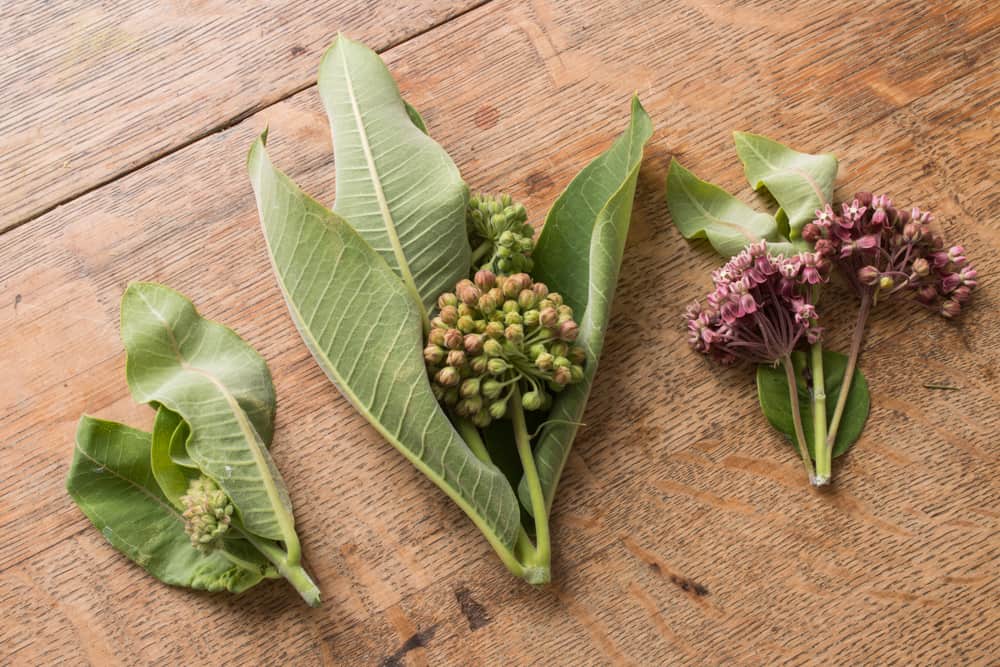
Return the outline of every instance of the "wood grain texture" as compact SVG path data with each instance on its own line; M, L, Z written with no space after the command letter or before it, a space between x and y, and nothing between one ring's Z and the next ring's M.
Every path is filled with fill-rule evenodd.
M318 370L295 332L268 267L243 160L253 136L269 123L271 157L307 190L329 204L334 190L327 124L313 87L0 236L0 327L8 338L0 351L0 531L0 659L15 664L539 664L989 664L1000 653L999 484L1000 331L992 320L1000 303L992 277L1000 269L997 195L1000 14L974 2L768 3L587 2L491 3L385 53L403 89L475 188L507 190L525 201L535 223L572 176L626 125L629 94L637 89L657 128L641 172L635 212L602 368L554 506L555 584L538 590L509 577L471 523L359 418ZM687 350L681 314L685 303L703 294L718 260L704 243L687 244L669 221L662 191L670 156L753 203L729 137L731 127L768 134L804 151L833 151L842 159L838 195L872 188L935 211L947 238L962 242L985 280L960 325L942 321L903 301L878 308L861 364L872 388L872 417L856 449L835 464L836 488L824 493L806 488L796 456L759 414L749 368L717 369ZM128 280L160 280L191 296L204 315L230 324L265 356L273 372L279 403L273 454L289 486L308 562L323 587L324 607L307 610L283 582L269 582L239 598L194 593L158 585L113 550L70 502L63 489L75 421L83 411L148 428L153 413L131 404L124 381L117 302ZM849 295L831 290L827 304L835 348L846 349L854 306ZM963 391L926 390L924 383L952 383Z
M319 57L339 30L382 51L478 5L485 0L342 0L335 2L200 0L132 0L98 3L87 0L30 0L11 3L0 15L0 60L4 65L0 91L0 169L5 187L0 194L0 231L10 227L290 95L313 82Z

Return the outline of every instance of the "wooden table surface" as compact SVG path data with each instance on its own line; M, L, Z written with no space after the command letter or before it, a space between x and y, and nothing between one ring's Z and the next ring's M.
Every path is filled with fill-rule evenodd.
M1000 268L998 121L1000 5L976 0L841 2L779 1L426 0L295 2L33 0L5 6L0 24L0 418L0 664L378 664L382 665L605 664L995 664L1000 658L1000 464L1000 333L995 275ZM570 178L626 126L629 94L637 90L657 128L646 153L607 346L585 420L554 506L554 584L537 589L511 577L467 518L369 427L326 380L295 332L271 273L244 164L251 139L269 123L271 155L304 189L331 204L334 172L328 127L313 83L321 51L340 30L375 47L474 189L506 190L526 202L536 225ZM904 301L877 310L862 363L873 393L871 419L855 449L835 465L836 486L826 493L808 489L795 454L760 416L749 368L716 368L686 349L682 306L708 289L708 271L720 262L705 244L685 242L670 222L662 191L670 157L754 202L732 148L730 129L761 132L808 152L834 152L842 159L838 195L871 188L935 211L947 237L963 243L984 279L972 307L960 323L945 322ZM149 428L153 412L128 398L118 326L118 298L130 280L163 281L190 296L205 315L231 325L266 357L274 375L279 407L273 452L293 498L307 561L324 591L323 607L309 610L284 582L269 582L240 597L174 589L158 583L111 548L64 493L76 419L84 412ZM854 304L846 294L831 295L832 346L846 347ZM928 390L926 383L956 385L961 391Z

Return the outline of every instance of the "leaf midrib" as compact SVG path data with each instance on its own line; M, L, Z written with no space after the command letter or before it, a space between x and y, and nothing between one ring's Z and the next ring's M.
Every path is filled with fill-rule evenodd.
M346 55L346 49L339 49L347 93L355 120L359 137L372 185L392 248L404 283L418 307L425 331L429 328L428 317L410 269L381 185L381 180L370 147L366 130L354 90Z
M269 468L257 445L259 437L239 403L220 380L206 370L191 364L183 357L170 323L160 311L151 304L141 290L137 293L149 309L162 324L168 335L173 352L182 369L200 374L210 381L217 389L229 406L244 437L250 445L248 448L252 455L257 469L262 472L259 476L286 544L291 544L296 536L285 511L278 511L278 507L284 509L284 504L273 482ZM192 434L194 433L194 425L188 424Z
M810 175L802 170L784 167L779 167L771 162L749 142L744 142L749 150L759 157L761 161L775 171L782 172L786 172L798 175L805 179L816 195L820 202L820 206L824 206L828 203L826 199L818 185Z
M680 180L680 187L690 203L706 217L720 225L733 230L745 238L752 241L758 237L751 234L748 229L739 225L717 217L702 206L684 182Z

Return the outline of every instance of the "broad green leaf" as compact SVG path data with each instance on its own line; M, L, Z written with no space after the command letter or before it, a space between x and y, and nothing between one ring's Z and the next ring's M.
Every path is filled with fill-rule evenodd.
M744 165L747 179L756 190L766 188L781 207L776 216L779 224L787 224L791 240L799 238L803 226L814 218L815 211L831 202L838 168L837 158L830 154L815 155L798 152L763 136L735 131L734 136L737 152Z
M542 429L535 448L535 459L547 505L551 506L556 487L585 408L603 344L631 215L636 184L644 146L652 133L652 122L636 97L632 98L630 127L606 150L577 175L551 208L533 254L536 278L560 293L575 312L581 329L577 341L587 352L584 379L559 394L549 415L551 422ZM530 507L526 485L523 479L519 489L522 505Z
M220 550L205 554L193 548L184 529L184 520L157 485L150 466L150 434L115 423L84 416L79 422L74 456L67 481L67 490L86 515L112 545L157 578L168 584L212 591L226 590L238 593L253 586L266 576L275 576L260 553L238 546L234 548L235 558Z
M769 422L787 437L796 449L794 426L785 371L780 367L760 365L757 370L758 395L762 409ZM860 370L856 369L832 453L834 458L848 451L860 436L869 413L870 399L866 380ZM802 423L810 454L814 454L813 416L810 391L805 371L808 367L807 354L797 350L793 355ZM847 364L847 356L824 349L823 356L823 365L826 399L826 418L828 423L834 412Z
M455 430L432 394L421 353L423 338L419 309L387 263L341 218L301 192L293 182L271 164L262 135L249 150L248 167L273 268L295 324L315 359L343 394L387 440L446 493L469 515L502 557L511 552L517 536L519 521L518 504L512 490L497 467L479 462Z
M190 480L198 476L197 471L177 465L171 457L171 445L174 434L187 432L187 428L180 416L164 407L160 407L155 418L152 436L150 468L160 489L175 508L182 508L180 498L186 493Z
M669 210L674 223L685 238L706 238L718 253L726 257L738 254L747 244L761 240L772 242L783 241L773 217L756 211L715 185L699 179L673 159L668 172L666 196Z
M378 55L363 45L340 35L325 55L319 69L318 87L331 124L337 173L334 212L347 221L402 279L415 301L422 306L424 320L441 293L450 290L458 280L466 276L470 261L465 218L468 190L450 156L421 129L422 122L403 101L391 75Z
M186 423L181 421L171 436L169 446L169 452L171 460L176 464L188 468L197 469L197 465L190 457L187 452L187 440L190 433L190 429Z
M412 123L425 134L429 134L424 121L417 109L404 100L405 109Z
M165 286L151 283L131 283L122 298L122 337L127 353L126 376L133 398L140 403L155 402L180 415L190 428L186 451L201 471L217 483L231 499L245 528L258 536L285 542L292 558L297 557L298 544L290 503L283 482L249 414L243 408L248 402L258 415L267 413L273 405L273 389L267 368L262 358L230 329L199 316L189 299Z

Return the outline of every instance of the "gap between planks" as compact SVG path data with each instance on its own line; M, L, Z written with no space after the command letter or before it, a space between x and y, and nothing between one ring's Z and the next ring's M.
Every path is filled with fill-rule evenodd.
M258 113L317 85L315 80L294 87L286 92L265 100L245 109L223 121L207 128L188 139L156 153L132 166L117 172L32 213L0 230L0 236L26 225L60 207L100 189L116 181L151 165L215 134L226 131ZM482 0L455 13L442 20L375 51L382 54L407 43L481 8L494 0Z

